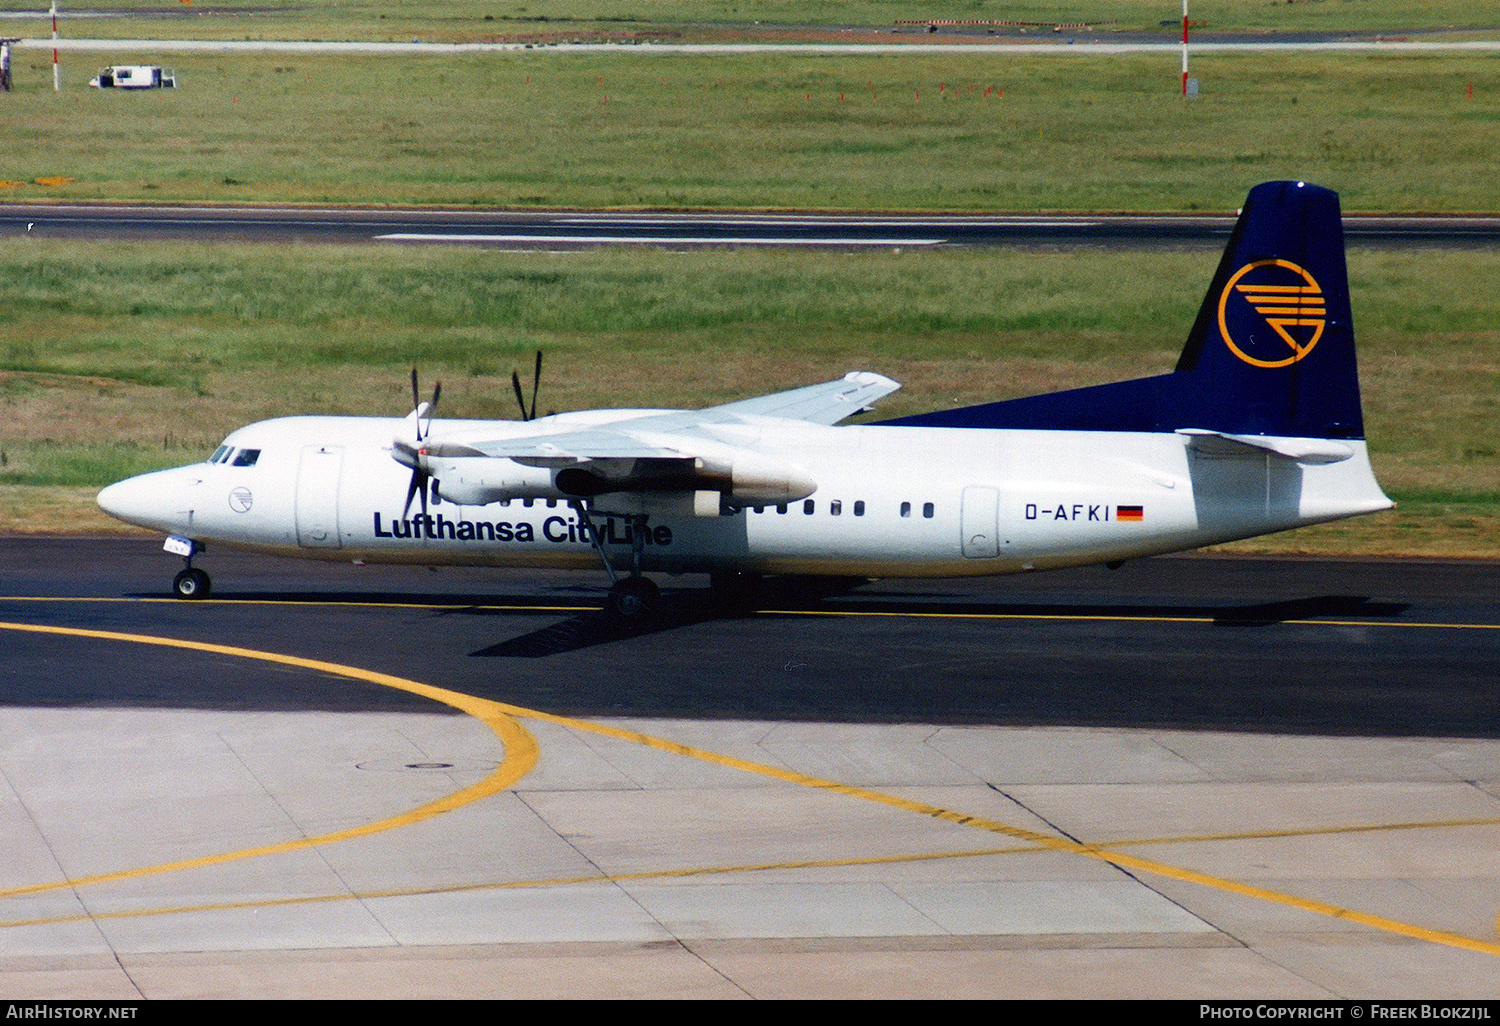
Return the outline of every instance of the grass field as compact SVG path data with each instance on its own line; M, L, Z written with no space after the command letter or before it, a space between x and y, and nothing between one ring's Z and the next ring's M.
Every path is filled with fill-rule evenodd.
M1200 58L1194 66L1205 93L1186 105L1177 94L1176 58L1136 56L1082 60L947 55L849 58L774 55L652 57L476 55L451 59L185 55L175 62L182 88L145 94L72 86L54 95L45 56L30 50L17 59L18 90L5 97L9 145L0 197L44 199L535 206L702 207L922 210L1234 210L1250 183L1275 178L1305 178L1338 189L1350 211L1467 211L1500 209L1500 177L1491 172L1500 144L1500 58L1483 56L1232 55ZM69 56L89 71L121 56Z
M1091 24L1094 34L1157 32L1169 37L1180 30L1180 5L1132 0L1057 3L1013 2L1006 0L619 0L418 0L354 3L337 0L229 0L196 10L182 3L161 3L154 9L135 0L90 0L88 10L120 12L110 19L78 18L62 9L65 36L111 38L158 37L280 39L482 41L509 35L564 32L664 30L686 38L715 37L731 24L742 34L760 24L784 26L858 26L891 30L897 22L927 19L960 19L1031 23L1044 31L1052 24ZM1254 3L1243 0L1192 0L1191 16L1204 30L1258 33L1379 31L1389 33L1494 27L1497 18L1484 5L1452 0L1314 0L1298 3ZM9 35L40 35L37 20L0 20L0 30Z
M541 346L548 354L542 408L706 404L825 379L859 367L885 372L907 386L880 406L889 416L1165 371L1174 362L1218 256L1208 251L1142 252L955 250L863 253L657 252L498 253L443 249L96 246L32 240L0 256L0 398L7 428L0 458L0 530L101 529L107 522L89 508L93 488L126 474L203 458L228 430L255 419L297 412L407 412L410 364L443 383L445 415L507 418L515 413L507 377ZM1403 507L1398 513L1256 544L1298 550L1348 548L1397 554L1500 553L1500 304L1491 283L1500 277L1500 253L1425 250L1409 253L1355 249L1350 260L1369 434L1379 477Z

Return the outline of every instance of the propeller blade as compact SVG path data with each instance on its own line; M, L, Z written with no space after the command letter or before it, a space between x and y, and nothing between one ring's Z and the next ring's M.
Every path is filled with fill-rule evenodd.
M525 421L530 419L527 412L527 408L519 378L518 372L513 371L512 378L513 387L520 409L522 419Z
M427 423L426 427L423 431L423 438L430 434L431 428L431 423L435 415L435 411L440 397L442 386L440 380L435 386L432 400L427 409Z
M404 519L408 515L414 498L420 493L422 513L426 514L428 505L427 490L431 475L424 470L421 462L424 451L419 445L430 430L433 414L441 394L441 382L436 383L431 404L420 401L418 369L414 364L410 375L413 403L413 419L415 424L416 446L409 445L399 438L393 443L392 456L399 462L412 468L412 475L407 489L402 515ZM425 429L423 423L424 415L427 421Z
M526 420L531 420L536 418L536 412L537 396L543 356L541 349L538 349L535 360L534 377L529 414Z
M410 507L413 499L420 488L424 495L423 509L425 513L425 482L419 480L427 475L414 466L403 508L403 520L409 513Z
M413 365L411 372L411 383L413 402L413 408L415 412L415 432L417 441L421 442L424 436L421 418L426 405L420 401L417 366Z

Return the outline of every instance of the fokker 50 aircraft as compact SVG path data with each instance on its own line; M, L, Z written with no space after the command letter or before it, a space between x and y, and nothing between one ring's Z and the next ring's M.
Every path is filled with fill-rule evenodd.
M648 609L658 590L642 572L710 572L722 584L740 574L808 574L868 577L989 575L1128 560L1354 516L1391 507L1371 471L1364 436L1337 194L1302 182L1271 182L1252 189L1173 373L867 424L838 425L900 386L877 373L854 372L832 382L694 411L642 409L574 412L517 421L436 420L425 402L403 418L304 416L259 422L233 432L207 462L134 477L103 489L100 507L121 520L169 533L166 548L186 560L174 590L185 599L205 596L210 578L191 561L209 543L286 556L390 564L604 568L612 582L607 608L627 617Z

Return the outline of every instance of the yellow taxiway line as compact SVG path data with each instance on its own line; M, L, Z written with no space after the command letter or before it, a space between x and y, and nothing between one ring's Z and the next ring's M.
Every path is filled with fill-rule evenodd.
M456 708L486 724L501 739L505 755L500 765L482 781L405 813L353 828L232 852L37 885L0 889L1 898L142 877L319 846L407 826L507 790L530 772L538 760L539 750L534 738L498 703L390 675L343 665L239 647L112 631L0 622L0 629L161 646L270 662L368 682L418 695Z

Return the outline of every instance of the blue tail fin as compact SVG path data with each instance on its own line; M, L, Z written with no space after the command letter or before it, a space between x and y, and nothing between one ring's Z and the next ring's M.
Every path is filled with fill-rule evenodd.
M1342 439L1364 438L1339 203L1335 192L1300 182L1270 182L1252 188L1174 372L1158 376L891 420L891 425L1068 430L1169 432L1181 429L1203 429L1222 433Z

